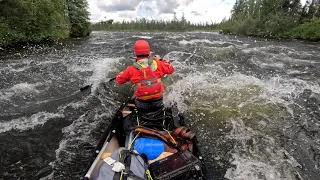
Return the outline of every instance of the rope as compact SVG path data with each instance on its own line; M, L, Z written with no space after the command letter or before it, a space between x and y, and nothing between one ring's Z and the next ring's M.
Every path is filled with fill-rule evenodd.
M139 131L138 133L134 138L133 140L128 147L128 150L130 150L133 143L139 135L140 133Z
M178 145L177 144L176 141L174 139L171 135L170 131L167 130L163 128L163 130L167 132L170 138L173 140L174 144Z
M153 179L149 170L148 168L146 171L147 176L149 180L153 180Z

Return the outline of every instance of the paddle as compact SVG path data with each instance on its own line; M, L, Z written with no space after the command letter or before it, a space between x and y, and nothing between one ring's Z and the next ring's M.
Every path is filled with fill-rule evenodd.
M80 89L81 93L82 92L86 90L91 88L93 84L89 85L87 85L81 88ZM117 78L113 78L108 81L109 82L111 82L115 80Z

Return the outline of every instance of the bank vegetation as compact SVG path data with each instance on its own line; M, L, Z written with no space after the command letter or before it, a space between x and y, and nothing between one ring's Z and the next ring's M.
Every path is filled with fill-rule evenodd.
M237 0L233 8L230 19L226 20L219 24L219 28L225 33L264 37L273 38L291 38L313 40L320 40L320 0L309 0L303 7L300 0Z
M88 5L86 0L0 0L0 46L4 46L13 45L21 43L37 43L45 41L50 41L70 37L79 37L89 35L91 31L91 25L89 21Z

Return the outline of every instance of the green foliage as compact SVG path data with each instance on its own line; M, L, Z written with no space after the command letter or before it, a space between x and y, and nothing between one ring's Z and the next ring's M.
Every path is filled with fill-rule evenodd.
M76 32L81 32L76 36L81 36L88 35L90 32L88 18L88 13L86 10L87 4L85 0L77 0L78 4L82 4L81 8L76 9L72 8L68 8L66 0L2 0L0 3L0 46L4 46L24 42L29 42L38 43L47 40L54 40L69 37L69 34L73 35ZM69 18L70 13L76 18Z
M319 40L319 29L320 5L312 1L312 3L307 3L303 8L301 5L300 0L237 0L233 8L230 19L222 21L218 26L224 33L237 34L266 37L285 38L299 38L313 40Z
M304 23L292 29L292 30L284 35L290 38L304 39L306 40L308 39L313 40L315 41L320 40L320 19L318 18L314 18L316 19L313 19L309 22Z
M92 25L93 30L99 30L120 31L193 31L198 30L209 31L216 30L216 24L212 23L211 24L205 23L201 23L195 24L190 22L186 20L184 16L179 21L176 17L171 21L157 21L153 20L149 21L145 19L138 19L135 21L129 21L115 22L112 20L102 21L98 23Z
M67 0L68 16L71 25L71 29L70 34L72 37L80 37L89 35L91 31L91 25L89 22L89 11L88 13L87 8L88 6L87 1L81 0Z
M144 18L140 19L136 19L135 21L128 21L116 22L112 19L93 24L92 26L93 30L97 30L120 31L197 31L210 31L217 30L217 24L211 23L192 23L185 18L184 13L183 14L180 20L178 18L175 12L173 18L171 21L164 21L148 20Z

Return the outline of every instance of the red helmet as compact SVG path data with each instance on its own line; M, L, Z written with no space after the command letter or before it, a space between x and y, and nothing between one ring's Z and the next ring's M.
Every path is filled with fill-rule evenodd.
M150 53L150 48L148 42L144 40L140 40L136 41L136 42L134 46L134 51L136 56L143 55L149 55Z

